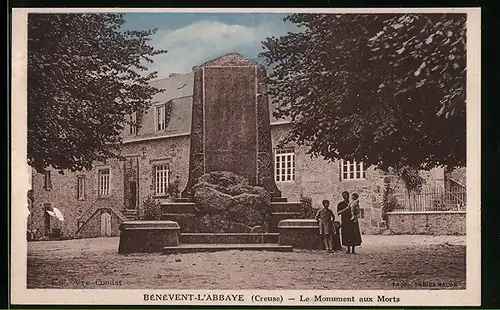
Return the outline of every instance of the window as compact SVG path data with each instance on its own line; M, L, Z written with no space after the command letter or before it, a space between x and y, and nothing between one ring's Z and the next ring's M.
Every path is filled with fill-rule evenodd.
M86 192L85 187L86 181L85 176L78 176L77 181L77 199L80 200L85 200Z
M155 194L158 195L165 195L167 191L168 183L168 165L164 164L154 166L154 174L155 190Z
M129 128L129 134L132 135L136 135L137 133L137 113L135 112L129 115L129 123L130 121Z
M290 181L290 182L295 180L295 156L293 148L281 148L275 150L275 166L276 164L275 175L276 181L281 182L285 181Z
M102 169L98 170L98 195L101 196L107 196L109 195L110 183L110 170L109 168L107 169Z
M363 163L364 162L348 161L341 160L340 167L341 165L341 170L340 177L341 175L341 180L352 180L365 179L366 177L366 172Z
M45 171L44 174L44 189L49 190L52 188L51 177L51 172L49 171Z
M165 105L161 105L156 107L155 119L156 121L156 131L161 131L165 130Z

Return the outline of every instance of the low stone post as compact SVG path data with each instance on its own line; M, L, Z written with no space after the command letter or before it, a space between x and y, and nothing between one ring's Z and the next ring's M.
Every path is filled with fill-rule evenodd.
M180 227L177 222L165 220L161 221L132 221L120 223L120 240L118 254L139 253L161 253L165 246L179 246L179 239Z
M279 245L290 245L294 248L301 249L324 249L324 243L319 234L319 225L315 219L287 219L279 222L278 226L279 236Z

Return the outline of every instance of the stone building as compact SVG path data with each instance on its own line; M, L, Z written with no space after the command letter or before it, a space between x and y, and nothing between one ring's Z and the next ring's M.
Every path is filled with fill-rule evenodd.
M127 125L123 132L124 142L122 150L123 160L111 160L105 163L97 163L91 171L75 172L64 171L64 175L50 169L43 173L32 172L32 198L28 230L36 230L43 235L66 238L79 237L115 236L119 234L119 225L122 221L135 218L144 198L151 195L164 202L171 198L173 192L183 191L188 175L193 86L193 73L171 75L167 78L154 81L153 85L166 91L155 96L146 114L129 116L141 126L136 127ZM377 233L386 226L381 213L385 174L372 167L367 167L363 164L344 161L330 162L309 156L304 148L293 144L276 147L290 129L291 123L285 120L278 120L271 116L271 132L274 154L276 184L288 201L299 201L303 195L312 198L313 204L319 206L323 199L330 199L333 209L341 199L341 191L357 192L361 195L362 218L360 222L363 234ZM426 174L427 186L444 187L444 169L436 169ZM63 213L65 220L61 222L47 213L52 207L56 207Z

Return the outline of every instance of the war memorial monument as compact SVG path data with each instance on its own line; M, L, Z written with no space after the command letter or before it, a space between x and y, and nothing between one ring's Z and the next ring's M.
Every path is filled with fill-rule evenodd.
M173 202L162 204L163 221L135 221L122 223L119 253L144 252L154 252L173 253L233 249L291 251L293 246L317 247L322 245L317 239L317 228L315 220L299 219L301 206L299 202L289 202L283 197L275 182L273 152L271 139L269 101L266 91L266 70L255 62L244 58L238 54L228 54L194 68L194 81L189 171L188 182L180 198Z

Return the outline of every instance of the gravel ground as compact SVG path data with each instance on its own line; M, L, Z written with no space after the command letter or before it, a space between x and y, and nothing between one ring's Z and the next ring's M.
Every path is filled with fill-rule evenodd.
M295 250L291 253L268 252L232 251L170 255L150 254L117 255L119 238L100 238L60 241L28 242L28 288L55 288L142 289L146 288L165 289L349 289L465 289L465 238L461 236L402 236L363 236L363 245L357 249L358 255L349 255L344 252L326 253L322 251Z

